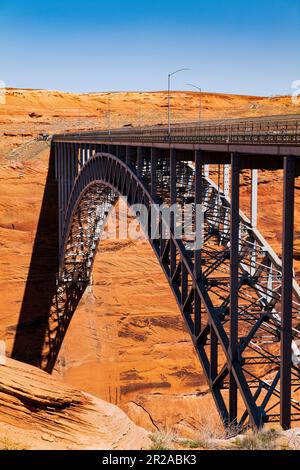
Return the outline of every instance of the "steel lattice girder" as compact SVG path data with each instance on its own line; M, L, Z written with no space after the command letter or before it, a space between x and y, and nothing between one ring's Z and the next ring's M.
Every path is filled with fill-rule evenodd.
M210 179L202 175L201 154L195 153L195 168L171 156L171 161L152 150L150 155L136 153L136 160L132 157L130 167L123 161L112 155L105 153L96 154L85 163L75 181L69 197L64 220L61 253L61 280L67 282L88 281L100 234L96 211L106 204L106 210L102 211L101 224L103 228L107 214L119 195L127 195L130 206L136 203L144 204L150 209L159 202L184 204L186 200L194 199L196 203L202 202L205 210L205 240L202 249L190 252L183 241L175 238L171 230L170 240L163 240L161 233L169 228L161 215L159 239L149 239L167 277L182 313L218 408L224 422L236 421L237 411L237 393L242 397L245 409L239 420L241 426L249 416L252 425L259 427L268 419L272 420L279 417L278 405L279 389L279 344L281 332L281 265L259 233L239 211L237 203L233 220L231 202ZM234 318L230 312L232 292L229 288L232 269L231 263L233 244L236 250L235 281L236 303ZM296 394L300 385L298 366L293 364L291 387ZM294 286L293 317L299 319L299 298L298 291ZM292 418L300 411L300 403L294 397L292 401ZM260 374L255 370L256 364L264 364L264 369ZM237 175L232 172L232 184L238 185ZM293 328L294 341L300 336L298 330ZM237 239L231 239L234 226ZM68 265L68 257L77 262ZM231 391L228 403L228 384Z

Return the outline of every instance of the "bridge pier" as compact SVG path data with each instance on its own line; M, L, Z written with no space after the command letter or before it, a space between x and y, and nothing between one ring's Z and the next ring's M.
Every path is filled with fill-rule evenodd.
M151 156L150 154L151 168L150 180L151 196L156 199L157 193L157 166L159 154L160 153L158 149L153 147L151 147Z
M236 153L231 153L231 206L230 229L230 341L230 350L231 360L233 364L238 362L238 304L239 282L239 196L240 172L239 155ZM230 371L229 394L229 423L236 424L237 418L237 384L232 370Z
M177 183L177 154L175 149L170 149L170 206L174 208L170 213L170 229L173 234L175 230L176 219L175 221L175 207L177 200L177 189L176 191ZM172 278L175 273L176 267L176 248L171 239L170 242L170 273Z
M56 143L55 145L54 143L56 150L55 155L57 159L57 169L58 191L58 205L59 203L58 212L58 216L59 220L58 227L59 232L58 236L59 244L59 260L61 255L60 251L61 247L62 232L63 222L63 208L62 210L63 204L62 198L63 196L63 165L62 154L61 150L62 144L60 143Z
M228 164L224 164L223 167L223 191L225 196L227 197L229 196L230 180L230 167Z
M251 172L251 223L254 228L257 226L257 220L258 200L258 170L256 169L252 169Z
M281 425L284 429L289 429L291 421L291 359L292 337L292 303L293 281L293 256L294 212L294 196L295 174L295 159L289 156L284 158L284 176L283 199L283 221L282 262L282 311L281 334L280 381L280 388L281 392L280 399L281 415L280 419Z
M62 225L63 227L65 216L65 212L67 204L68 194L67 172L67 150L68 144L63 142L62 147L62 153L63 171L63 175L62 173L63 178L63 182L62 189L63 189L62 206L61 211L62 209Z
M203 174L202 151L196 150L194 155L195 165L195 203L196 211L198 207L202 212L203 194ZM196 339L201 331L201 299L195 285L194 286L194 335ZM199 282L201 278L202 271L201 264L201 251L202 247L196 246L194 253L194 273L195 283ZM203 230L202 225L202 218L197 217L197 212L196 212L195 221L195 228L196 238L198 233ZM213 328L211 324L211 330Z

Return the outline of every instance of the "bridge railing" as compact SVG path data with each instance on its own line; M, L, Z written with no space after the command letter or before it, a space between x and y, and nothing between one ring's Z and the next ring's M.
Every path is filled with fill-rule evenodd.
M292 118L291 119L253 120L252 121L246 120L210 121L202 123L187 123L179 125L172 125L170 133L166 126L158 126L148 127L105 130L93 131L81 133L68 133L53 136L53 140L64 138L68 140L84 141L87 137L96 141L121 142L119 141L146 142L205 142L230 143L255 143L271 144L278 143L283 144L300 143L300 119Z

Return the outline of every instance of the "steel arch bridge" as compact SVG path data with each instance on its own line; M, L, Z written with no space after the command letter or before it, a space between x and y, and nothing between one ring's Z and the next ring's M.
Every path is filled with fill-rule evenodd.
M53 135L51 146L55 156L55 175L58 182L59 208L59 269L57 285L58 296L65 297L67 288L73 287L77 293L83 291L90 281L95 254L107 216L120 195L126 196L129 206L144 205L149 215L145 229L152 247L168 280L189 332L217 407L225 426L234 423L237 427L249 424L258 429L267 422L279 421L284 428L289 428L292 421L300 421L300 290L293 273L294 189L295 178L300 174L300 128L298 119L294 117L282 119L217 121L196 126L191 123L172 128L170 135L165 127L159 127ZM283 170L283 226L282 261L274 252L257 229L257 189L259 169ZM192 205L192 224L195 234L200 223L204 232L202 245L193 248L185 236L178 238L175 233L176 220L164 218L161 205ZM250 221L239 209L240 172L244 169L251 169L251 216ZM218 185L210 177L209 164L217 167ZM198 206L204 212L204 220L197 217Z

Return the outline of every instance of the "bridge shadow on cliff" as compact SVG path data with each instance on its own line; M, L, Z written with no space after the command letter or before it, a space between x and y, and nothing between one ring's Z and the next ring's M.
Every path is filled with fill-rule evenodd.
M56 274L58 270L58 188L54 172L54 152L50 151L48 171L42 202L26 285L23 298L11 356L14 359L42 368L50 373L55 364L65 333L84 290L73 287L58 290L56 283Z

